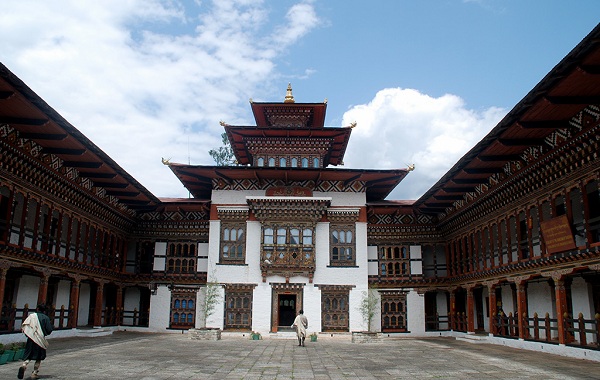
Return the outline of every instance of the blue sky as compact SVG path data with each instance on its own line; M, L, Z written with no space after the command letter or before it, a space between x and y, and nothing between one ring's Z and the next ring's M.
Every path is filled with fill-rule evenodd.
M521 99L600 22L600 0L557 1L461 0L335 0L293 1L225 0L215 1L104 0L100 2L4 0L0 20L0 61L158 197L186 197L187 192L161 161L161 157L192 164L213 164L207 150L220 146L220 119L230 124L254 124L248 101L282 101L289 81L297 102L320 102L328 98L327 126L344 126L357 121L345 158L345 168L403 168L414 162L416 168L387 199L417 199L496 124Z

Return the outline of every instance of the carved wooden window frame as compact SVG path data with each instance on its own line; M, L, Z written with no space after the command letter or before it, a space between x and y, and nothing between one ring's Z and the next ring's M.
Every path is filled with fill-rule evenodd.
M354 223L350 224L342 224L332 223L330 227L330 266L356 266L356 228Z
M221 225L219 262L221 264L244 264L246 257L245 253L246 231L246 222L223 222ZM235 252L235 257L230 254L231 252ZM235 240L231 239L234 234L235 236Z
M224 322L224 330L233 331L252 331L252 317L253 291L254 285L242 284L227 284L225 287L225 299Z
M167 245L166 272L168 273L183 274L192 274L196 273L197 257L197 243L193 242L186 242L177 241L173 242L169 242Z
M349 320L350 316L349 309L349 293L352 286L322 285L318 287L321 289L321 323L323 332L349 332Z
M408 279L411 277L410 262L410 247L407 245L387 245L378 247L379 261L380 266L379 271L380 276L384 277L401 278Z
M187 329L195 327L196 315L196 302L198 289L193 289L173 288L171 294L169 328L174 329Z
M407 292L401 291L380 291L381 303L381 332L407 332Z
M292 252L302 252L302 256L309 255L314 258L315 246L315 230L313 225L308 223L263 223L262 227L261 242L261 250L265 259L275 262L276 258L273 257L279 253L286 255ZM298 230L299 233L295 235L291 231ZM268 230L272 230L272 234L267 234ZM292 241L296 236L297 242ZM285 234L280 233L285 230ZM271 239L266 238L271 235Z

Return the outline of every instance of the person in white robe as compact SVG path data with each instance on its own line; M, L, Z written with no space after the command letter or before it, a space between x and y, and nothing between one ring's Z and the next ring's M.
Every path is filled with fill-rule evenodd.
M299 346L304 346L305 339L307 335L308 321L307 317L303 314L303 310L300 310L292 325L292 328L295 328L299 344Z
M35 360L34 369L30 379L39 379L38 373L41 363L46 357L46 351L49 345L46 336L52 333L53 327L49 318L45 313L46 309L46 305L40 304L37 308L35 313L31 313L23 322L21 326L21 330L27 337L27 341L23 358L24 360L18 371L17 378L23 379L27 366L31 360Z

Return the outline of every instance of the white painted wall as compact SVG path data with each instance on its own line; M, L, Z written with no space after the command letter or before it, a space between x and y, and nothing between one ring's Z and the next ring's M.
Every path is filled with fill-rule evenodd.
M573 279L571 287L573 318L578 318L580 313L582 313L584 319L590 320L594 319L594 311L593 294L591 286L581 277L577 277ZM596 335L589 333L585 335L587 343L596 342ZM587 323L586 328L591 329L592 325ZM579 334L575 334L575 338L579 341Z
M437 312L439 316L444 316L448 317L449 313L447 293L441 291L437 292L436 296ZM439 328L443 330L444 329L449 329L450 327L448 322L440 323ZM412 305L408 305L407 307L412 307ZM448 320L448 318L445 319Z
M135 287L129 287L123 289L123 295L124 299L123 304L124 311L133 312L136 308L140 312L139 308L141 295L140 289ZM133 321L132 317L123 317L123 325L132 325ZM127 315L131 315L128 312Z
M544 318L547 311L552 319L556 313L553 306L552 297L553 288L545 281L540 282L530 282L527 287L528 305L528 316L533 317L535 312L537 312L539 318Z
M78 317L77 326L85 326L88 324L90 303L91 295L91 285L88 283L83 283L83 281L80 285L79 296Z
M407 295L407 328L411 335L419 335L417 336L425 335L425 299L424 294L419 294L415 289L411 289Z
M165 271L166 265L167 242L155 242L154 254L153 271Z
M150 315L149 330L156 331L160 331L164 332L169 326L170 314L171 293L166 285L158 285L156 295L151 295L150 310Z

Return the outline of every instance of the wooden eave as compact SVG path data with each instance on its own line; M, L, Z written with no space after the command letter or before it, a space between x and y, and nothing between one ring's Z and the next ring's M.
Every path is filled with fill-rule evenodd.
M415 201L413 200L381 200L377 201L372 201L367 203L367 211L368 215L385 215L390 214L394 215L405 214L413 214L414 210L413 205Z
M257 138L280 139L326 139L330 140L330 145L327 153L324 158L323 162L324 166L332 165L336 166L343 163L343 159L352 130L348 128L330 127L317 129L313 128L281 128L249 126L225 126L225 130L237 161L241 165L253 164L253 159L252 154L248 151L247 144L248 139Z
M160 201L149 191L139 183L106 154L59 114L0 62L0 124L7 124L18 133L18 138L29 139L42 148L41 153L50 154L59 158L62 162L62 166L75 168L81 177L89 178L95 187L105 188L107 194L115 197L121 203L134 210L144 210L156 206Z
M557 65L477 144L454 165L440 180L415 202L415 206L425 213L436 214L453 207L450 201L455 198L466 198L467 193L474 191L476 186L489 183L491 176L502 171L507 163L518 160L528 147L541 145L545 139L557 130L570 127L569 121L589 105L600 105L600 24Z
M269 122L267 116L269 110L285 109L292 108L304 110L310 114L310 120L308 128L323 128L325 119L327 103L285 103L263 102L251 102L251 107L257 126L262 127L272 127Z
M291 184L306 181L312 181L316 183L323 181L342 181L348 187L355 181L361 181L365 183L366 189L367 201L382 200L400 183L409 172L405 169L368 170L354 169L293 168L234 166L200 166L172 163L168 166L182 183L195 198L204 199L210 199L213 186L212 182L216 179L230 183L235 180L256 180L260 182L277 180Z

